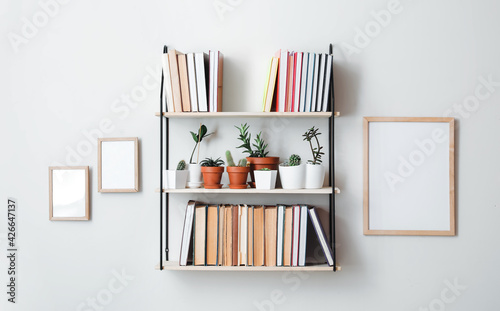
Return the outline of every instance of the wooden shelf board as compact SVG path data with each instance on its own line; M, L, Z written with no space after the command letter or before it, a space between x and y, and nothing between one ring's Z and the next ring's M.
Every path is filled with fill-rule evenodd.
M175 261L165 261L163 267L164 270L175 271L247 271L263 271L267 272L276 271L309 271L313 272L315 271L319 272L324 271L333 271L333 267L331 267L326 264L311 265L307 266L289 267L278 267L256 266L195 266L191 265L185 266L179 266L179 263ZM337 271L341 271L341 267L337 265ZM159 271L159 265L156 265L155 269Z
M219 194L223 193L232 194L330 194L332 191L332 187L326 187L319 189L297 189L293 190L283 189L279 189L265 190L252 188L242 189L232 189L224 187L220 189L191 188L179 189L164 189L163 192L174 193L186 194L193 193L201 193L210 194L208 193ZM335 194L340 194L340 189L335 186ZM156 189L156 192L159 192L159 189Z
M163 112L163 117L176 118L218 118L222 117L229 118L238 118L236 117L250 118L259 117L257 118L266 117L287 117L291 118L298 117L303 118L307 117L316 118L326 118L331 116L332 112ZM333 112L334 118L335 117L339 117L341 113L337 112ZM160 116L160 112L156 112L155 115Z

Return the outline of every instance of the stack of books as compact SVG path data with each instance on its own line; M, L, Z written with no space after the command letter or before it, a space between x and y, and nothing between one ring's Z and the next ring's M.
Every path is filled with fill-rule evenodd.
M164 105L162 110L170 112L218 112L222 111L222 93L223 71L223 54L219 51L211 51L207 54L202 52L198 53L189 53L185 54L173 49L169 49L162 57L162 64L164 80L163 101Z
M296 52L284 50L279 50L271 60L265 86L264 97L262 107L262 111L267 112L273 111L280 112L328 112L329 97L330 91L334 92L331 86L331 80L333 77L333 55L329 54L321 54L305 52Z
M213 204L204 204L189 200L186 211L182 238L179 265L186 265L191 264L203 266L306 266L307 230L308 222L312 225L324 254L327 264L333 267L333 253L314 207L303 205L252 206L244 204L235 205Z

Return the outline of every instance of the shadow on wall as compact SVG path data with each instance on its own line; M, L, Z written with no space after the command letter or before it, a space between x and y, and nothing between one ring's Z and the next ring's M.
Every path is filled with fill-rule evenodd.
M222 107L223 111L245 111L245 99L250 97L247 87L242 87L248 85L248 79L245 68L239 63L234 61L232 58L225 55L223 64L224 68L223 105ZM259 111L260 106L252 106L251 111Z
M359 90L360 75L358 66L351 63L341 62L335 61L335 55L339 53L334 53L334 79L335 101L335 110L341 112L341 116L345 116L354 113L357 107Z

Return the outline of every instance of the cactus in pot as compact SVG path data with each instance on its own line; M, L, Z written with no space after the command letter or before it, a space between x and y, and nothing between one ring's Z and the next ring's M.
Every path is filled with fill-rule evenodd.
M227 170L230 182L229 188L234 189L243 189L247 188L247 179L250 169L247 165L247 159L242 159L238 161L238 165L236 165L233 159L231 152L228 150L226 153L226 158L228 165Z

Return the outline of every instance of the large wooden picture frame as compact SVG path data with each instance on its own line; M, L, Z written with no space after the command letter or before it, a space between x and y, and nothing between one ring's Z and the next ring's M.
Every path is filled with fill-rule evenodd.
M137 137L129 137L127 138L98 138L98 192L139 192L139 149Z
M68 167L49 167L49 220L90 220L90 214L89 176L89 166L70 166Z
M365 117L363 121L364 141L364 235L424 235L451 236L455 235L454 147L454 118L418 117Z

